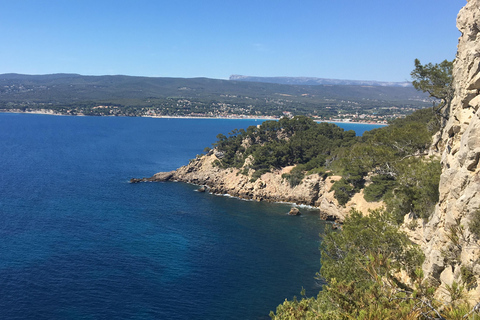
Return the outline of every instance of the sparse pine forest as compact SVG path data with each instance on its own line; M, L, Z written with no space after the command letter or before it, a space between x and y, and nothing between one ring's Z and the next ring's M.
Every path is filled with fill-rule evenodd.
M304 176L311 174L330 175L341 175L342 179L334 183L335 197L342 206L357 192L365 188L366 201L385 201L388 210L394 213L397 221L401 222L405 214L411 212L417 217L428 218L438 198L438 183L440 175L440 165L438 159L428 157L427 153L432 141L432 136L439 128L439 119L431 108L418 111L404 119L398 119L388 126L367 132L361 137L356 137L354 131L346 131L332 123L318 123L305 116L296 116L291 119L283 118L279 121L267 121L258 127L252 126L244 130L234 130L227 136L220 134L214 146L222 155L221 159L216 161L216 165L223 168L233 167L242 169L245 174L254 169L253 179L256 179L266 172L288 166L295 166L290 173L283 176L294 186L299 184ZM371 181L366 185L367 180Z

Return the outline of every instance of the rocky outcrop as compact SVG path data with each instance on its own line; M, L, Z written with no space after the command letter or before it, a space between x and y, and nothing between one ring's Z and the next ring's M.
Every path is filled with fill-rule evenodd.
M352 208L364 209L368 207L374 209L382 206L382 203L368 203L361 197L355 197L344 206L339 205L331 188L334 182L342 177L336 176L323 177L317 174L307 175L299 185L292 187L287 180L281 176L285 173L289 173L293 167L288 167L272 172L266 173L256 180L252 179L253 169L247 174L242 174L240 169L233 168L223 169L214 165L215 160L221 157L220 153L213 150L207 154L192 160L188 165L181 167L175 171L158 173L149 178L131 179L131 183L142 182L179 181L202 186L209 192L215 194L227 194L238 198L272 202L284 202L317 207L324 219L342 221Z
M173 171L169 172L162 172L158 173L151 177L147 178L132 178L130 181L130 183L146 182L152 182L167 181L171 179L175 172Z
M480 261L480 244L474 235L470 233L468 225L473 213L480 209L480 168L479 164L480 154L480 0L470 0L460 12L457 18L457 26L462 34L459 40L457 54L453 70L455 94L450 109L450 117L442 133L442 144L444 148L442 158L442 173L440 183L440 197L434 213L430 220L424 225L417 228L411 235L412 239L420 244L427 257L423 267L427 276L441 285L438 291L438 296L448 299L443 293L446 285L452 286L453 281L461 282L461 268L467 268L473 270L478 279L480 275L480 269L477 265ZM480 286L470 292L472 298L478 300L480 296Z
M288 214L290 215L297 216L301 214L299 209L295 207L292 207L289 212Z

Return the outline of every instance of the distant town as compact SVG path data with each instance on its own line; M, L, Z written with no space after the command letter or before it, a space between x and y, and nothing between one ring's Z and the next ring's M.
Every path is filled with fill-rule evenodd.
M14 112L68 115L149 117L239 118L263 118L276 119L298 115L305 115L320 121L376 123L387 123L391 120L406 116L416 110L432 106L432 100L425 94L403 84L373 83L378 85L353 85L347 84L329 85L295 85L261 82L197 78L193 79L173 78L157 78L122 76L84 76L72 74L32 75L5 74L0 76L0 112Z

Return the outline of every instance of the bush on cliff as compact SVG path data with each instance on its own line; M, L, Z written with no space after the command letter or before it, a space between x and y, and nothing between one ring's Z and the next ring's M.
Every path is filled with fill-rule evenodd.
M424 159L412 157L404 160L397 164L397 174L395 178L395 184L392 190L385 195L385 200L388 210L392 211L399 223L403 222L403 218L406 214L411 213L418 218L428 219L433 212L436 204L439 198L439 184L441 172L441 166L440 161L433 159Z
M420 266L423 260L423 255L408 239L405 234L400 232L391 215L383 211L374 211L368 216L363 216L359 211L352 211L350 216L346 220L340 232L330 229L323 235L321 247L321 268L319 278L327 282L316 298L308 298L304 296L301 300L286 301L276 309L276 313L271 312L270 317L274 319L370 319L372 315L382 316L382 319L400 319L400 313L408 314L411 309L411 303L402 304L402 299L392 300L396 293L390 286L394 286L403 290L414 291L396 277L396 271L403 270L409 274L415 274L415 270ZM403 293L398 296L405 297Z
M367 174L371 175L372 183L365 188L366 201L375 201L384 200L390 210L396 213L399 222L407 212L413 212L417 217L428 218L438 200L438 186L440 175L440 165L438 161L424 158L432 140L432 136L439 128L439 122L434 111L430 108L418 111L403 119L396 120L386 127L365 132L360 141L351 147L338 149L335 161L330 166L339 174L343 176L342 180L336 182L332 189L336 190L335 195L340 204L348 202L347 196L351 196L363 188L364 178ZM352 188L352 192L345 192L343 184L346 180Z
M395 185L395 180L392 176L385 174L381 174L371 177L372 183L366 187L365 186L364 192L364 196L365 200L370 202L375 201L380 201L386 193L391 191Z
M304 175L303 171L299 170L292 170L290 173L286 173L282 175L282 178L286 180L292 188L300 184L304 177Z
M452 295L453 301L448 305L442 305L433 298L434 289L425 281L420 267L424 258L423 253L400 231L393 214L378 210L366 217L354 210L346 220L341 231L328 230L323 237L321 247L321 268L319 277L326 283L316 297L307 297L302 290L302 299L287 300L270 313L270 317L275 320L298 319L392 319L462 319L471 307L462 300L462 295ZM404 283L399 276L402 272L410 276L411 283Z
M357 286L363 286L362 281L368 281L368 272L365 268L371 260L372 254L390 259L388 271L384 266L379 266L378 271L382 273L392 273L388 276L393 278L396 271L403 270L413 276L416 269L423 261L423 254L408 238L404 233L400 232L392 214L386 211L378 210L372 211L367 217L357 210L352 210L342 226L341 233L330 229L322 236L321 251L321 275L329 282L334 278L338 281L355 281Z
M471 233L478 239L480 239L480 209L478 210L477 210L471 214L471 219L469 223L468 224L468 228Z
M350 199L353 194L355 193L355 189L353 185L349 183L346 179L342 178L334 183L332 186L332 189L335 193L335 197L340 205L344 206Z

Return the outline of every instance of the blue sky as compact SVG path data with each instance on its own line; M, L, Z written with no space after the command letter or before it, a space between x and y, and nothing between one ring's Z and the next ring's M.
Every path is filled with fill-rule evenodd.
M251 0L168 0L114 0L0 0L0 73L46 74L51 73L77 73L87 75L122 74L139 76L228 78L232 74L259 76L298 76L360 80L409 81L414 59L418 58L423 62L440 62L445 59L454 60L459 34L456 25L456 16L467 0Z

